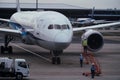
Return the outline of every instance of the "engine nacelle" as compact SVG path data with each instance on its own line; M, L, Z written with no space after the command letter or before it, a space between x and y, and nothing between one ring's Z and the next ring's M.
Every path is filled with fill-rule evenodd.
M88 30L82 35L81 39L82 37L82 41L85 39L87 39L87 44L88 46L87 47L89 51L91 51L95 52L99 50L103 47L104 42L103 37L101 33L95 30Z

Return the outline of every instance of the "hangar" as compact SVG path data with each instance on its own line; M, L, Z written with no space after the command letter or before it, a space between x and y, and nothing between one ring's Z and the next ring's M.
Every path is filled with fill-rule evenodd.
M115 8L116 9L94 9L94 10L92 9L80 7L66 4L60 3L41 3L37 4L33 3L21 3L20 5L23 11L27 11L32 10L32 11L37 10L48 10L57 11L62 13L68 17L71 18L76 18L80 17L78 18L83 17L81 18L86 17L91 17L95 19L111 20L120 20L120 10ZM16 12L16 3L0 3L0 17L3 18L10 18L11 15Z

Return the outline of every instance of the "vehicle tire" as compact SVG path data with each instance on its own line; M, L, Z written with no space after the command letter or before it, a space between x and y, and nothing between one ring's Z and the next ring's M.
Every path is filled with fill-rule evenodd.
M8 53L8 47L4 47L4 53Z
M4 54L4 50L5 50L3 45L2 47L1 45L1 54Z
M56 60L56 58L54 57L52 57L52 64L55 64Z
M13 53L12 46L9 46L8 49L8 53L12 54Z
M52 51L50 51L51 56L52 55Z
M57 57L57 64L61 64L61 60L60 57Z
M21 74L17 74L16 76L16 80L22 80L23 79L23 75Z

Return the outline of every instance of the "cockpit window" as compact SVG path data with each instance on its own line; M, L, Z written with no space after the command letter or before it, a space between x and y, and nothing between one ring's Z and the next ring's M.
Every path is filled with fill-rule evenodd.
M61 26L59 25L54 25L54 29L61 29Z
M62 25L62 29L69 29L69 26L67 25Z
M48 29L53 29L53 25L49 25Z
M52 24L48 26L48 29L52 29L65 30L70 29L69 25L66 24L62 25L54 24L53 26Z

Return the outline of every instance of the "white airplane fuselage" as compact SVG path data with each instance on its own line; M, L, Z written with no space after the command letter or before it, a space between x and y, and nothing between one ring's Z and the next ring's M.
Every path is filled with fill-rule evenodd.
M35 11L24 11L26 12L22 11L24 12L17 12L11 16L10 20L14 22L18 23L25 29L33 29L33 31L28 33L24 38L31 42L32 43L36 44L44 48L51 50L62 50L68 47L72 40L73 32L73 30L70 22L68 18L62 14L57 12L51 11L43 11L39 12ZM18 29L18 26L11 25L13 29Z

